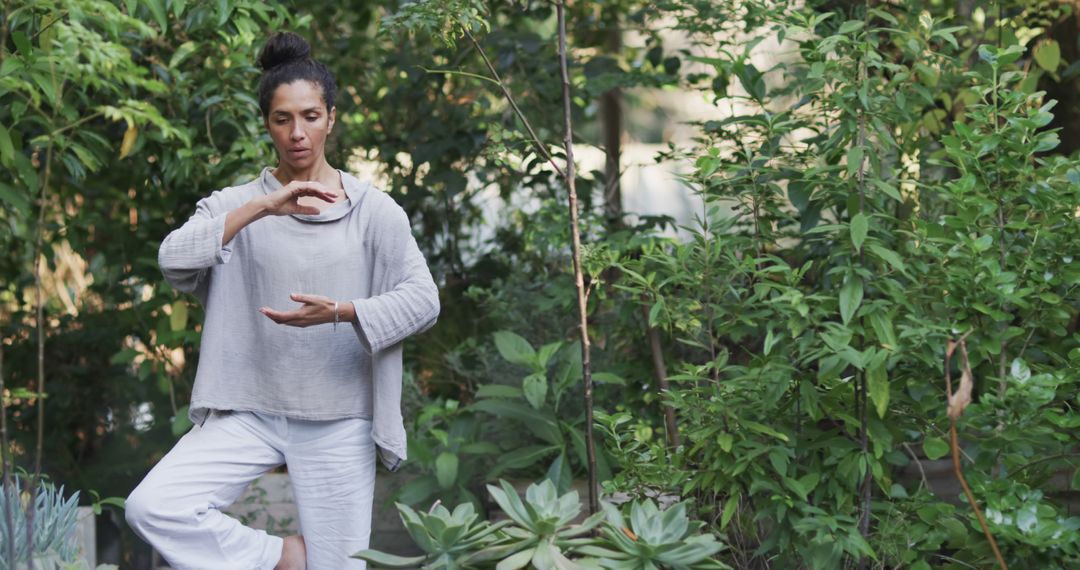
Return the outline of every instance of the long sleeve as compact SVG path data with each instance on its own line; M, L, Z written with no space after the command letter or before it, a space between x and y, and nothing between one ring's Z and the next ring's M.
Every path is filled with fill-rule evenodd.
M225 229L226 213L214 215L209 205L209 199L203 199L199 201L195 212L184 225L171 232L163 241L159 249L158 262L165 278L176 289L186 292L195 292L202 286L211 266L228 262L232 252L231 247L221 245Z
M376 257L376 263L382 271L386 271L389 282L386 292L372 297L353 300L357 319L353 326L361 343L368 352L374 354L398 343L410 336L427 330L435 324L440 310L439 293L422 253L413 238L407 216L399 206L393 204L382 221L380 244Z

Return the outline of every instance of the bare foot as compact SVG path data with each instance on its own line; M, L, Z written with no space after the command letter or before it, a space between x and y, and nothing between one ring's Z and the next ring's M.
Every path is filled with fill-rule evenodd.
M282 553L281 559L275 567L275 570L306 570L306 549L304 540L301 535L292 535L284 538Z

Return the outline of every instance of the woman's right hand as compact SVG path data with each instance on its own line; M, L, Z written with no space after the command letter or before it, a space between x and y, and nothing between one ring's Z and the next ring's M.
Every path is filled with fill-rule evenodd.
M312 206L306 206L298 203L299 198L305 196L312 196L330 203L334 203L338 194L317 181L293 181L283 187L263 197L263 210L266 215L282 215L297 214L314 215L319 213L319 209Z

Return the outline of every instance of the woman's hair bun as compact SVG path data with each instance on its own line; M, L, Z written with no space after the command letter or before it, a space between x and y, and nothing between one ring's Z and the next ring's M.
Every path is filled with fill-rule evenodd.
M277 66L293 61L306 59L310 57L311 49L309 44L303 37L291 32L278 32L271 37L263 48L257 62L258 66L265 72Z

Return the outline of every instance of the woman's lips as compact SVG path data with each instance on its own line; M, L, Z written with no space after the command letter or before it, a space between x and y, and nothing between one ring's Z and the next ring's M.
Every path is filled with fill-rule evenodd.
M294 157L299 157L304 156L310 152L310 149L303 148L305 149L289 149L289 154Z

